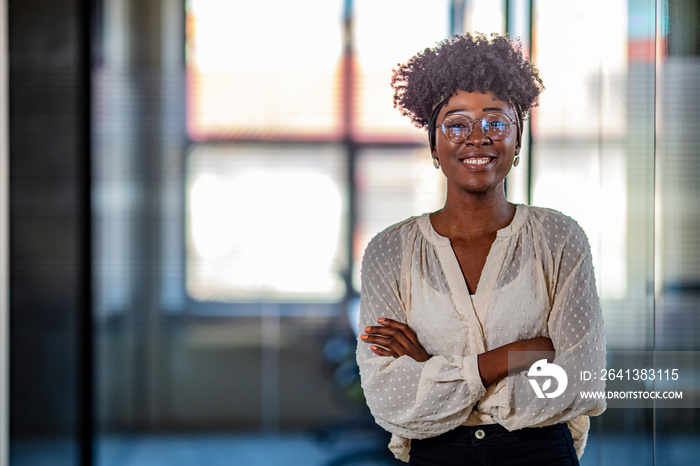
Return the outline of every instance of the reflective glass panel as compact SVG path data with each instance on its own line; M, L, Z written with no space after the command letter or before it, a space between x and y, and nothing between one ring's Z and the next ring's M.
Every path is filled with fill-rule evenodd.
M446 184L444 175L433 167L429 151L427 147L418 149L370 149L360 152L358 159L356 177L359 215L354 237L356 257L355 256L354 286L359 290L359 274L362 255L372 237L389 226L412 216L439 209L444 205Z
M283 146L208 144L193 147L188 158L187 252L188 256L187 291L196 300L238 301L253 300L337 300L345 293L341 275L344 254L342 242L346 196L343 160L337 146Z
M354 25L353 34L356 59L354 97L356 116L355 136L361 139L400 140L421 140L425 137L421 131L412 126L409 119L400 115L399 111L393 108L393 92L390 86L392 71L399 63L404 63L419 51L449 37L449 2L444 0L426 2L419 0L391 1L354 0Z
M339 75L342 47L342 2L338 0L304 0L292 2L234 2L215 0L189 0L187 20L188 112L188 128L190 137L198 140L210 138L254 138L338 137L340 130L340 100Z

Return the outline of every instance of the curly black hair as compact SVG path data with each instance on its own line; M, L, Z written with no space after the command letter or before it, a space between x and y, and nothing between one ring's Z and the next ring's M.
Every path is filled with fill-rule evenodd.
M498 99L508 102L515 108L519 122L519 129L522 130L521 121L527 117L531 108L537 105L538 96L545 89L538 71L522 54L522 44L506 35L491 34L491 40L479 32L473 36L469 33L439 42L434 48L427 48L393 70L391 85L394 91L394 106L404 115L408 116L416 127L428 127L430 137L434 131L435 120L440 109L457 90L484 93L492 91Z

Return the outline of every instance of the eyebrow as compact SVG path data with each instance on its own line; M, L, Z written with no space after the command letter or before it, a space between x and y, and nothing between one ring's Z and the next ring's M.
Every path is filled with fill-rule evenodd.
M495 111L501 112L507 114L506 110L505 110L501 108L491 107L487 107L482 109L482 112ZM468 111L464 109L456 109L446 112L445 116L449 115L453 113L468 113Z

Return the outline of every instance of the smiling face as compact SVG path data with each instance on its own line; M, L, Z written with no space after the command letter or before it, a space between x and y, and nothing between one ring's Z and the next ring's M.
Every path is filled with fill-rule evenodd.
M504 139L494 140L481 132L479 120L489 114L500 116L505 115L509 120L516 121L516 115L510 104L496 98L492 92L484 93L470 93L458 90L442 108L437 118L436 139L436 150L433 156L439 159L442 169L448 181L448 197L451 192L458 195L467 194L489 195L494 194L503 194L503 181L511 169L515 155L519 153L517 125L513 124L509 134ZM452 120L459 115L476 121L473 130L463 143L452 143L444 134L441 125L446 118Z

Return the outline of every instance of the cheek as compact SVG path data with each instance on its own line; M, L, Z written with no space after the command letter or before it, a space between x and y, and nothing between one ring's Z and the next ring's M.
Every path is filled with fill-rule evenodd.
M514 156L519 152L520 148L518 143L518 139L516 134L511 134L505 139L501 141L501 149L505 155L510 156Z
M438 134L436 139L435 148L439 156L445 156L451 154L455 149L456 145L446 140L445 138Z

